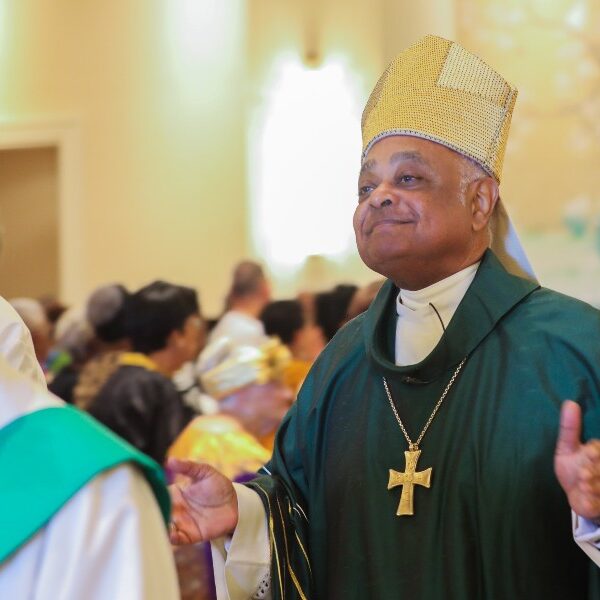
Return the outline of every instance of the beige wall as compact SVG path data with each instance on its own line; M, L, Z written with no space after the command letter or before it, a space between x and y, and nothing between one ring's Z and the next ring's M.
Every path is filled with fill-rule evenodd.
M55 148L39 148L28 150L0 151L0 221L3 232L2 249L0 260L0 294L8 299L19 296L37 296L59 293L58 228L58 210L57 193L58 189L57 152Z
M68 301L81 301L92 287L108 280L121 280L133 287L157 276L197 286L209 311L218 309L231 265L246 252L246 225L244 143L244 77L245 1L182 0L175 2L140 0L96 2L57 0L4 0L0 5L0 125L42 120L46 124L67 119L81 132L81 187L77 210L78 227L69 228L71 238L66 245L77 255L78 267L65 274L62 290Z
M600 209L600 99L600 58L597 50L600 43L600 3L563 0L553 3L544 3L497 0L457 0L459 38L461 42L495 66L519 91L506 156L502 186L504 196L521 229L542 231L560 228L567 210L579 210L579 204L589 203L589 213L582 216L590 222L597 220Z

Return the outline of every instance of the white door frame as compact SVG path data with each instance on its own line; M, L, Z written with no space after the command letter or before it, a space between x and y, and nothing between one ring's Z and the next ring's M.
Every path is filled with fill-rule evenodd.
M58 222L59 298L64 301L75 301L83 274L83 265L82 248L78 247L81 238L83 222L82 215L82 160L81 127L75 120L57 120L37 121L20 121L0 122L0 150L11 150L53 146L57 148L58 186Z

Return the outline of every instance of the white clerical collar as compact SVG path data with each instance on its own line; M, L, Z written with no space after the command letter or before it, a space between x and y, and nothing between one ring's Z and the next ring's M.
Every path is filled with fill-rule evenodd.
M478 262L430 286L416 291L400 290L396 303L396 308L398 317L396 331L396 364L402 365L415 364L424 359L431 351L439 341L474 278L480 263Z
M478 262L448 277L425 288L413 291L401 289L397 297L397 312L399 316L405 314L408 310L412 312L430 308L430 304L434 305L438 311L451 312L453 314L474 278L480 263Z

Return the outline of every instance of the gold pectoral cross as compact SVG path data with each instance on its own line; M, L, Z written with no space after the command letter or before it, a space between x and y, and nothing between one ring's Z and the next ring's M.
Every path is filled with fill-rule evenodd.
M403 486L400 501L397 512L397 516L410 515L414 514L413 504L414 486L419 485L429 488L432 471L432 467L420 472L416 472L416 467L421 451L419 450L404 451L406 466L405 472L399 472L389 469L389 477L388 490L398 486Z

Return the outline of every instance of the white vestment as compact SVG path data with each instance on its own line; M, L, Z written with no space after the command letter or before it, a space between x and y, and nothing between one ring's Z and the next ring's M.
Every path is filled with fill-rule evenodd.
M64 505L41 530L0 565L0 598L24 600L174 600L179 598L177 579L172 553L163 519L154 496L142 473L134 465L124 464L96 476ZM0 358L0 429L24 414L65 403L17 373ZM18 519L18 506L14 516Z
M15 310L4 298L0 297L0 354L10 366L41 385L46 386L44 374L36 358L30 332L21 318Z

